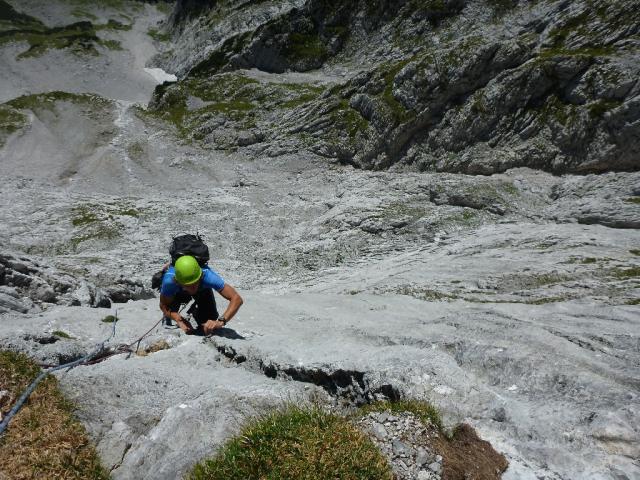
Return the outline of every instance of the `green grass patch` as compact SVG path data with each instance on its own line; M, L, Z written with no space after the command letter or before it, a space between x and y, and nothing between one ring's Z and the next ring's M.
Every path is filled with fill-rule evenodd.
M432 424L438 428L438 430L443 431L443 425L441 416L438 410L429 403L424 401L407 399L392 402L390 401L380 401L370 404L365 405L359 408L359 413L363 416L372 412L382 412L389 411L395 413L409 412L413 414L423 422Z
M172 39L171 38L171 34L167 32L162 32L156 28L152 28L147 31L148 35L155 40L159 42L167 42Z
M302 479L315 480L344 479L391 480L393 475L383 455L368 438L342 417L328 413L316 406L304 407L290 405L248 422L238 435L223 445L215 457L196 465L186 478L193 480Z
M249 31L230 38L224 41L221 47L213 52L204 60L192 68L188 75L192 77L200 77L207 78L216 73L223 67L227 65L231 56L242 51L252 37L252 32Z
M328 51L326 46L317 34L290 33L286 47L283 53L286 57L292 61L300 61L310 58L324 60L328 57Z
M72 16L84 18L83 20L63 26L50 28L36 18L18 12L5 2L0 0L0 45L15 42L24 42L28 44L28 48L17 55L17 59L40 56L52 49L68 49L75 54L99 55L98 46L110 49L122 49L118 41L101 39L96 32L100 30L108 30L115 31L130 30L132 26L113 19L102 25L94 25L90 20L96 20L95 16L80 6L72 10Z
M83 426L72 415L74 407L60 392L56 378L50 374L38 386L19 413L14 417L5 433L0 440L0 478L23 479L45 478L76 479L106 479L110 476L102 467L94 447L90 444ZM14 402L40 372L40 368L24 354L0 350L0 390L7 390L11 398Z
M15 30L4 32L0 37L0 44L10 42L20 41L28 43L28 49L20 53L17 57L19 59L40 56L50 49L64 49L68 48L75 53L80 54L84 54L97 55L96 46L104 43L97 36L96 32L91 22L83 21L61 27L49 28L43 27L39 30L33 29Z
M129 206L124 203L116 202L117 203L99 204L83 204L72 208L71 211L72 216L71 221L72 225L78 227L103 223L106 227L112 221L116 221L118 217L124 216L138 218L143 215L143 211Z
M111 241L120 237L122 233L121 230L121 226L116 224L98 224L86 232L80 235L73 236L70 241L70 246L72 251L76 252L82 243L90 241Z
M157 87L152 106L147 112L140 112L141 117L149 115L161 119L174 125L180 137L193 141L203 140L212 131L200 127L213 117L222 117L234 123L234 129L245 130L256 127L261 120L268 123L272 129L278 127L273 125L274 118L280 118L280 114L273 113L295 108L314 100L324 91L326 87L310 84L272 83L257 81L238 72L230 72L205 77L193 76L171 85ZM349 120L355 119L356 112L349 108Z
M412 205L401 202L392 202L384 207L380 213L380 218L390 221L402 218L410 218L410 222L418 220L427 215L429 210L425 207L420 205Z
M629 197L624 200L625 202L630 203L636 204L640 204L640 196L636 196L632 197Z
M523 302L522 303L530 305L541 305L551 303L555 303L568 300L567 299L567 297L564 297L557 296L553 297L544 297L532 300L527 300ZM515 302L513 303L517 303L519 302Z
M106 24L98 25L94 26L96 30L103 30L124 31L131 31L133 24L126 24L110 18Z
M622 101L612 100L599 100L587 105L587 109L591 117L596 118L601 118L608 112L622 105Z
M73 339L75 338L71 336L65 332L60 330L56 330L52 332L53 335L62 338L69 339Z
M393 95L393 83L396 76L413 58L409 58L393 63L387 63L382 66L383 72L383 78L385 87L382 93L379 97L387 106L394 120L398 123L402 123L410 120L415 117L415 112L406 109Z
M420 300L429 302L440 301L450 301L459 298L458 295L441 292L440 291L413 285L404 285L393 289L391 293L409 296ZM382 293L389 293L383 291Z
M77 94L59 91L54 91L40 94L25 95L14 99L4 104L16 109L25 110L29 110L36 112L41 109L52 110L57 102L66 102L93 107L100 110L105 109L111 106L111 101L97 95L91 94Z
M101 322L106 323L113 323L117 321L117 317L113 315L106 315L101 321Z
M157 2L156 7L160 12L165 14L166 15L170 15L174 7L174 2L161 0L161 1Z
M547 99L540 107L536 108L539 114L538 121L544 125L553 120L554 121L566 127L570 122L574 122L577 117L579 110L577 106L570 104L563 103L556 95L552 94Z
M560 47L546 48L540 50L539 58L543 59L557 57L577 56L594 57L592 58L610 56L616 53L615 48L606 46L608 47L586 47L569 49Z
M78 8L73 9L71 12L71 16L82 20L97 21L98 17L92 13L88 12L86 9L78 7Z
M533 288L561 283L565 281L570 280L570 277L566 275L553 273L549 273L547 274L543 274L533 275L527 279L529 283L529 286Z
M101 45L102 45L106 48L113 50L120 51L124 49L122 47L119 41L113 40L109 39L111 40L105 40L101 41Z
M640 267L633 267L631 268L623 269L621 268L615 269L611 272L613 276L619 279L625 279L636 278L640 277Z
M330 117L335 127L340 130L346 131L350 138L354 138L358 132L365 132L370 123L355 110L349 106L349 103L345 100L340 100L335 107L330 113Z
M633 255L638 256L640 256L640 249L632 249L628 251Z
M279 84L279 88L284 88L287 92L293 95L293 97L280 103L280 106L287 109L294 108L312 101L318 98L321 93L325 90L325 87L308 84L285 84Z
M27 125L28 119L26 115L7 104L0 104L0 146L2 146L9 135L20 130Z
M629 305L640 305L640 298L635 299L629 300L624 304Z

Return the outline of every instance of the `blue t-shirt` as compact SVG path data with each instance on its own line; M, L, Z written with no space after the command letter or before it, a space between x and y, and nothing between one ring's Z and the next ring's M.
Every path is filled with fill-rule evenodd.
M212 288L219 292L224 288L225 283L221 276L207 266L202 268L203 273L198 290L199 291L209 288ZM163 276L161 291L162 296L173 297L179 292L184 290L182 288L175 279L175 270L174 266L170 266Z

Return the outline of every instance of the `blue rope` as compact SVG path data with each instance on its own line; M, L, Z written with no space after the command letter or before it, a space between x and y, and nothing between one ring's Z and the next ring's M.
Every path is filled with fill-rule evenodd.
M42 371L23 393L14 406L0 423L0 436L4 433L10 421L19 411L40 382L49 374L55 371L68 368L69 370L91 359L103 351L105 343L109 342L114 337L117 320L117 310L113 324L112 333L108 338L96 346L94 350L85 356L74 361L51 368L45 371Z

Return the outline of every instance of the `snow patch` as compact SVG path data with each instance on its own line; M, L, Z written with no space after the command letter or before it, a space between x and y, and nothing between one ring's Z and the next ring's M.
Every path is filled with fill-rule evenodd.
M145 72L151 76L159 84L163 83L166 81L172 82L176 82L177 78L175 75L167 73L163 69L159 68L144 68Z

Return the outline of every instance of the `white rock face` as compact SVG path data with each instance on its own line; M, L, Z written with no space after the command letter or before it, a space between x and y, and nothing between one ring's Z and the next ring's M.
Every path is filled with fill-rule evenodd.
M1 137L0 154L0 347L24 351L40 362L56 364L79 358L108 335L110 326L100 320L117 313L119 320L111 346L130 343L160 320L158 301L149 290L149 279L167 259L167 246L173 234L199 231L212 250L211 264L246 300L228 327L210 338L185 336L178 330L156 328L139 345L142 351L163 340L170 348L147 355L115 355L102 363L57 373L64 391L78 405L80 417L115 479L175 479L218 449L248 417L285 401L321 400L336 405L353 405L385 398L407 397L428 400L441 408L448 426L465 419L511 461L505 479L639 479L640 411L640 328L638 274L640 267L640 172L632 171L586 175L554 175L523 167L488 176L400 171L365 171L332 162L259 129L236 131L234 119L213 115L193 129L202 129L203 143L189 141L169 123L142 110L157 83L170 79L146 64L156 47L146 32L164 17L153 6L140 7L131 30L111 32L124 48L87 58L57 49L40 56L16 61L16 44L0 44L2 101L24 94L63 89L78 95L41 98L25 111L25 124ZM239 72L248 83L269 92L281 84L333 86L356 75L353 66L330 65L308 74ZM247 20L235 16L205 39L201 31L187 31L178 45L215 44ZM54 2L25 2L25 11L57 25L70 13ZM260 2L262 17L249 20L252 29L303 2L285 2L273 10ZM420 478L433 478L439 461L417 451ZM213 136L232 135L237 143L224 151L205 141ZM182 56L164 62L185 74L188 59L203 52L182 52ZM295 110L275 119L280 126L301 121ZM475 152L468 165L504 161ZM380 439L391 439L381 419L373 434ZM193 109L212 107L208 100L188 98ZM112 14L96 9L101 25ZM59 329L73 338L53 335Z

